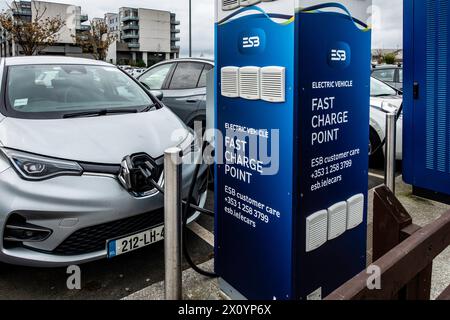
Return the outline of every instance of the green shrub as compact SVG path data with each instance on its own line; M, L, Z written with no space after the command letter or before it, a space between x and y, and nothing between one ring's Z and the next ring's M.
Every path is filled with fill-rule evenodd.
M384 54L383 60L384 60L383 62L387 64L395 64L396 60L396 55L393 53L389 53L385 55Z
M138 60L135 65L136 67L140 68L144 68L146 67L146 63L142 60Z

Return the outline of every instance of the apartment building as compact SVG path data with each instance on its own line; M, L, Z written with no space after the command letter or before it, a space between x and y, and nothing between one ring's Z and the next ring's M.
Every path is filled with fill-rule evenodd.
M148 66L152 65L162 60L178 58L180 50L178 43L180 39L178 38L179 31L178 26L180 22L176 20L176 15L167 11L163 11L151 9L122 7L117 14L109 13L105 15L105 21L108 25L110 30L118 33L118 41L112 44L109 50L107 60L113 63L122 64L129 64L133 62L142 61Z
M16 19L30 21L35 18L38 14L45 12L43 19L50 17L60 16L64 20L65 24L59 33L57 42L52 46L45 49L41 54L50 55L84 56L80 47L76 45L73 35L89 29L90 25L82 24L89 20L87 15L83 14L80 6L33 0L34 1L13 1L10 5L10 14ZM0 56L4 57L21 55L23 54L19 45L14 40L11 35L4 30L0 30Z
M106 13L104 19L109 28L109 32L113 33L115 32L120 33L119 13Z

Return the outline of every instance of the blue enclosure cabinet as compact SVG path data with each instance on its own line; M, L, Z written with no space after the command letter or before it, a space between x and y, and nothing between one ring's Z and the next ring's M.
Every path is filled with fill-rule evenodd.
M371 0L345 0L330 2L315 0L216 0L216 129L216 188L215 192L216 226L215 268L219 276L222 289L232 297L264 300L321 299L365 268L366 262L369 114L371 33L367 15Z
M449 199L450 191L450 0L405 0L404 5L404 121L404 180L415 187L415 191L421 194L428 191L441 194L442 199Z

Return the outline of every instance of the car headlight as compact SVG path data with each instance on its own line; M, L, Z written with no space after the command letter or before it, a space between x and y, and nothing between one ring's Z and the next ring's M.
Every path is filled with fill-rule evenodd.
M40 156L16 150L1 148L2 153L7 157L15 169L21 177L27 180L35 180L35 181L48 179L62 175L74 175L81 176L83 172L82 167L77 162L62 160Z
M387 101L383 101L381 107L382 110L387 113L397 113L398 111L398 107L394 105Z

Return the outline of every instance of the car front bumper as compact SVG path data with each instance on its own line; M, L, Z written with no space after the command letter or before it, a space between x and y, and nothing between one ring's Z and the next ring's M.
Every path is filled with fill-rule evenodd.
M106 238L103 248L94 251L88 250L84 253L82 249L76 250L76 254L61 254L58 250L65 241L78 232L88 237L97 235L82 232L96 226L103 226L108 227L112 223L119 226L121 221L129 221L134 218L140 219L144 218L147 224L155 222L155 226L161 224L161 211L163 211L163 195L158 193L142 198L136 198L125 190L120 184L116 177L108 175L85 174L81 176L61 176L49 180L37 182L26 181L20 178L11 167L0 173L0 242L0 262L18 265L40 267L57 267L84 263L107 257L106 244ZM14 214L26 219L28 224L50 229L52 233L46 240L39 242L27 242L14 246L4 240L5 227L8 221ZM184 197L187 195L194 170L194 165L183 165L183 181L182 192ZM66 248L72 244L77 247L76 241L64 244ZM115 236L125 236L128 234L118 234ZM133 225L134 229L139 226Z

